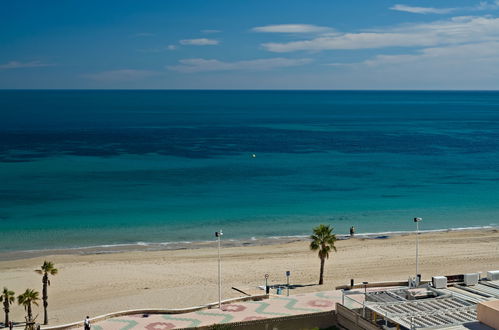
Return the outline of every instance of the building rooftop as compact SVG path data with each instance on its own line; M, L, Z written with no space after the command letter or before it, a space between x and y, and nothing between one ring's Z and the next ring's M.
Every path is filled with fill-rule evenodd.
M480 280L476 283L467 283L458 279L453 278L453 282L437 290L429 283L416 288L369 288L371 289L344 291L348 301L344 305L362 315L365 319L373 321L386 328L422 329L426 328L453 329L492 329L478 321L477 310L477 304L499 299L499 281Z

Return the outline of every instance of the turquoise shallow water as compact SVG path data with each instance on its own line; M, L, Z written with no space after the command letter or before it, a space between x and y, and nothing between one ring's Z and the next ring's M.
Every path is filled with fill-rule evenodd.
M424 217L423 229L456 228L495 225L499 224L499 92L381 92L135 91L0 91L0 223L3 235L0 251L77 247L145 242L166 242L211 240L214 231L223 228L226 239L309 234L312 227L320 223L333 224L337 233L346 233L352 224L361 232L413 231L412 217Z

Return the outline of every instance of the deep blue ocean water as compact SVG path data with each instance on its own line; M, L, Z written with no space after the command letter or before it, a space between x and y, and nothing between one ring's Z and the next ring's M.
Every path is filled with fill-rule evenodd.
M79 247L110 244L212 240L214 231L223 228L226 239L236 239L308 234L313 226L324 223L333 225L337 233L346 233L353 224L359 232L414 231L413 216L423 217L422 229L438 229L497 225L499 216L499 92L478 92L276 91L0 91L0 251Z

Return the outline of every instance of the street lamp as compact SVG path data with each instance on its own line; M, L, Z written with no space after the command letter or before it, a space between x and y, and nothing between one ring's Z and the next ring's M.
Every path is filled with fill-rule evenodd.
M416 224L416 276L415 281L417 281L419 272L418 256L419 252L419 222L421 222L423 218L417 217L413 219Z
M287 283L287 296L289 296L289 288L290 282L289 284L290 271L286 271Z
M221 237L223 234L222 230L215 232L215 235L218 239L218 281L219 301L219 309L221 309L221 301L222 291L221 286L222 282L221 277L221 257L220 253L221 243Z

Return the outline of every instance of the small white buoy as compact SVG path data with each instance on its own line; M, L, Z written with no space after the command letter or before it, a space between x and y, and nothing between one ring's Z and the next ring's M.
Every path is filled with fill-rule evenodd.
M252 154L252 158L256 158L256 154Z

